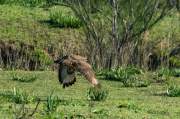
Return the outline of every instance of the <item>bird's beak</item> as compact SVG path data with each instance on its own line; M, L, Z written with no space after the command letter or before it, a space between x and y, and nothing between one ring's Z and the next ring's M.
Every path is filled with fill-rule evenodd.
M54 63L58 63L65 58L61 58L61 59L54 61Z

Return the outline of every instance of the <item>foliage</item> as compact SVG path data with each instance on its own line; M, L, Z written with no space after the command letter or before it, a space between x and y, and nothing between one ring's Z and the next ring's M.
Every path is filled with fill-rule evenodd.
M166 87L166 91L168 96L172 97L176 97L180 96L180 89L176 82L172 80L169 80L169 82L167 82Z
M29 7L48 7L52 6L52 3L49 2L45 0L1 0L0 3L0 5L6 4L15 5L13 4L17 5L17 4L22 6Z
M29 76L21 77L17 75L12 75L12 79L10 79L14 81L25 82L32 82L36 80L37 78L37 76L32 75L34 76Z
M48 71L49 66L45 65L46 66L42 66L40 69L40 71Z
M77 18L72 16L71 14L65 15L61 12L51 12L50 15L50 19L53 24L60 27L61 28L79 28L84 25L83 21L82 21Z
M136 82L135 86L138 87L146 87L150 85L152 83L150 81L146 80L140 80Z
M42 71L48 70L48 68L51 63L50 57L49 54L45 53L42 49L36 49L34 53L32 53L28 52L28 54L30 58L30 70L35 70L36 64L40 64L38 65L43 66L39 69Z
M173 56L169 58L169 63L170 67L179 68L180 66L180 58L176 56Z
M55 99L55 96L53 99L53 92L50 94L49 95L47 98L46 103L44 103L44 104L47 109L48 113L49 114L56 111L58 106L59 106L59 100L58 95Z
M18 71L21 70L15 67L12 67L12 68L8 66L5 67L7 68L0 68L0 71Z
M150 85L152 83L146 79L143 80L138 78L138 77L133 78L131 77L125 77L121 82L123 83L125 87L146 87Z
M72 9L76 16L84 22L87 28L84 27L84 32L86 35L86 40L87 44L85 44L90 52L86 55L91 57L93 63L94 61L93 57L98 57L100 62L97 62L99 66L104 68L114 66L118 61L118 64L124 64L129 65L136 64L140 61L140 64L144 65L143 61L146 61L139 52L143 52L144 49L150 52L150 49L154 47L150 45L144 46L143 47L142 41L142 37L146 31L147 32L163 19L163 18L167 16L171 9L167 7L168 2L166 1L161 2L154 0L145 1L141 0L135 1L137 2L132 1L120 0L122 1L117 0L113 1L98 1L92 0L91 2L87 2L75 0L66 0L65 4L59 2L61 1L51 0L54 4L62 6L66 6ZM159 4L162 6L159 8ZM138 47L142 46L142 48Z
M25 93L20 91L18 90L20 89L16 89L15 86L12 91L12 94L9 95L7 100L10 102L15 102L17 104L22 104L24 102L27 104L34 100L36 100L36 98L32 97L31 97Z
M95 75L104 75L106 73L102 70L99 70L97 66L98 65L94 65L93 67L92 65L93 72L94 70Z
M172 74L171 75L171 70L170 70L167 68L159 68L159 70L157 72L157 76L160 77L166 75L167 76L171 76Z
M101 100L104 101L106 100L108 93L108 91L103 89L104 88L101 88L97 89L96 87L92 87L88 89L87 92L88 100L101 101Z
M117 66L115 69L110 71L111 72L106 72L105 76L107 80L108 79L111 79L109 80L113 79L117 80L123 83L125 87L146 87L150 85L151 83L147 80L145 80L139 79L136 75L137 74L142 74L144 71L141 69L137 67L123 66L125 67ZM137 77L135 77L135 78L131 76L134 75Z
M128 102L130 101L124 100L126 101L121 101L118 107L119 108L127 108L133 110L139 109L139 107L132 101Z
M134 74L140 74L144 72L143 70L137 67L126 66L122 67L118 65L117 67L109 72L106 72L105 76L107 79L111 79L120 80L121 81L125 79L126 80L127 78L128 80L130 76Z
M176 77L180 77L180 69L172 69L171 73L172 71L172 76Z
M104 109L102 109L98 111L97 110L93 110L93 113L98 114L108 114L108 110L107 110L103 108Z
M88 104L83 103L85 104L77 103L71 98L71 100L69 100L63 103L65 106L88 106Z
M157 76L158 78L162 76L170 76L179 77L180 75L180 69L178 68L169 69L167 68L160 68L157 72Z

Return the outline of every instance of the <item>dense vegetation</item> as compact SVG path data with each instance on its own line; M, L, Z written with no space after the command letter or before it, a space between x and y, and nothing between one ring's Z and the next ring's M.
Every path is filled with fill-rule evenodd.
M25 1L21 0L16 1L14 0L1 0L0 15L1 13L0 21L1 26L0 30L1 34L1 47L0 45L1 53L1 67L4 68L30 70L54 70L58 67L54 67L52 60L56 59L70 53L82 55L87 57L90 64L95 65L100 69L104 69L109 71L117 65L132 65L142 67L146 70L155 69L159 66L172 68L174 67L178 68L180 60L178 56L179 46L178 44L179 36L179 13L175 7L168 6L163 16L160 20L157 18L164 8L166 2L161 1L155 6L157 11L155 13L151 13L153 9L154 2L152 0L151 4L139 1L137 4L126 2L122 0L120 6L121 8L119 25L120 33L119 40L121 45L119 54L115 55L117 50L111 48L116 48L116 46L111 46L116 44L112 38L114 37L109 26L107 26L112 19L107 20L104 16L112 14L110 8L105 7L108 3L93 2L91 7L88 2L84 7L89 6L88 11L83 11L83 9L77 9L70 7L65 7L69 5L65 2L63 6L56 6L52 3L44 0L29 0ZM142 16L135 15L136 12L142 12L142 10L137 7L142 4L141 8L147 4L150 11L149 15L153 14L152 20L145 24L148 20L150 16L147 19ZM138 19L142 17L142 21L137 21L137 27L134 25L131 32L131 26L136 23L133 19ZM103 15L97 11L97 7L101 6L99 10L104 9L105 14ZM131 6L136 11L133 16L130 10ZM86 21L88 18L92 21L93 25ZM138 37L134 34L142 34ZM95 33L93 36L88 33ZM96 31L92 31L93 28ZM76 3L72 3L72 5Z

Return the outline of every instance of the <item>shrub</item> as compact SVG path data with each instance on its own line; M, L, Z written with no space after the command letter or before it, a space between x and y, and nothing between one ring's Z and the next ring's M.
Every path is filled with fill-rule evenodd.
M56 111L58 106L59 106L59 100L58 95L55 99L53 96L53 92L50 94L49 95L47 98L46 103L44 103L44 104L47 109L49 115L51 112L55 112Z
M34 100L35 98L34 97L30 97L25 94L27 93L21 92L17 89L14 87L12 91L12 94L8 96L8 101L11 102L15 102L17 104L22 104L25 100L26 105L27 104Z
M122 82L123 83L125 87L146 87L150 85L152 83L150 81L146 80L139 79L138 77L133 78L131 77L125 77Z
M171 70L170 70L167 68L160 68L157 72L157 76L160 77L164 75L169 76L171 75Z
M95 75L103 75L104 73L104 71L99 70L97 66L95 64L93 67L92 65L93 72L94 70Z
M6 68L0 68L0 71L19 71L20 69L13 67L9 67L7 64Z
M106 80L108 78L109 79L113 79L123 81L124 79L127 80L125 79L129 79L130 76L134 74L140 74L144 72L144 71L137 67L133 67L127 66L122 67L118 65L115 69L110 71L111 72L106 72L105 75Z
M146 80L140 80L136 82L135 86L138 87L146 87L150 85L152 83L150 81Z
M176 97L180 96L180 89L177 84L173 81L170 80L166 85L166 91L168 96L172 97Z
M90 90L89 88L87 92L88 100L101 101L101 100L104 101L106 100L108 93L108 91L107 90L103 90L102 88L97 89L96 87L91 87Z
M27 54L30 59L30 63L29 64L30 70L35 70L36 68L40 68L41 71L48 70L49 65L50 67L51 62L49 54L45 53L44 51L40 49L36 49L34 53L30 53L28 52ZM37 66L41 66L42 67L37 67Z
M134 110L139 109L139 108L133 101L129 102L125 100L125 101L120 102L120 103L118 107L119 108L126 108Z
M169 62L170 68L174 67L175 68L179 68L180 66L180 58L176 55L174 56L173 56L169 58Z
M180 69L172 69L171 73L172 71L172 76L177 77L179 77L180 75Z
M63 104L66 106L88 106L88 104L83 104L75 102L73 99L67 101Z
M10 79L14 81L25 82L32 82L36 80L37 78L37 76L30 76L20 77L17 75L12 75L12 79Z
M55 25L60 27L61 28L79 28L84 25L84 22L80 20L77 18L76 18L69 14L67 16L65 15L61 12L51 12L50 15L50 21Z
M121 81L123 83L125 87L146 87L150 85L151 83L147 80L142 80L137 77L133 78L132 79L132 75L141 74L145 72L141 69L137 67L123 66L125 67L117 66L115 69L105 73L105 78L108 79L112 79Z
M104 109L98 110L100 111L93 110L93 113L98 114L109 114L108 110L107 110L103 108Z
M51 7L53 4L45 0L1 0L0 3L1 5L6 4L11 4L9 5L16 4L27 7L35 7L39 6L44 7Z

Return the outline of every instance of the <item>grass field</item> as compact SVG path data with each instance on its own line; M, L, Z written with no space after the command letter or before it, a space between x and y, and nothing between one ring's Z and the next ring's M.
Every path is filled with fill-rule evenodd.
M0 102L0 118L15 118L15 112L21 108L22 104L16 104L16 109L14 101L7 101L7 95L12 94L12 90L14 87L25 93L31 97L41 98L40 103L35 113L31 118L48 118L52 119L57 118L63 118L67 117L70 118L73 116L76 118L107 118L111 119L118 118L134 118L141 119L139 118L149 119L160 118L158 119L179 118L180 114L180 107L179 97L167 97L165 90L165 83L153 83L147 87L134 87L130 88L124 87L119 81L115 81L105 80L103 76L97 76L97 78L101 84L104 89L108 90L108 98L104 101L92 101L88 100L87 95L87 91L91 85L85 80L83 76L77 74L77 81L74 85L64 89L61 86L58 81L57 72L36 72L14 71L8 72L3 70L0 74L0 95L1 93ZM53 91L54 98L58 96L59 104L57 107L57 110L51 113L47 113L46 100ZM16 75L20 77L27 76L37 76L37 80L28 83L11 80L13 75ZM28 110L28 114L31 114L36 106L37 101L33 101L25 105L25 110ZM153 74L142 74L141 76L150 80L153 79ZM180 80L177 78L171 78L174 80ZM19 117L23 116L20 113Z
M89 118L102 119L106 118L111 119L127 118L146 119L166 119L170 118L177 119L180 117L180 106L179 97L168 97L166 89L166 80L161 80L157 83L157 78L154 73L148 73L137 75L145 80L148 80L152 82L148 87L126 87L119 81L108 80L103 76L97 76L98 81L101 83L103 89L108 91L108 95L106 101L94 101L88 100L87 92L91 86L82 75L77 75L77 81L74 85L64 89L61 86L58 81L58 76L57 72L51 71L6 71L5 67L0 67L0 118L11 119L23 117L29 117L26 115L32 114L38 102L39 97L41 100L33 116L28 118L52 119L67 118ZM61 28L54 26L50 23L50 11L60 11L66 14L74 15L70 9L64 7L54 6L47 9L41 8L34 8L12 5L0 5L0 43L7 41L9 44L14 43L18 47L21 42L25 43L26 45L35 47L35 50L39 50L48 54L55 53L57 59L60 54L64 55L72 53L75 54L86 54L85 41L86 38L83 32L83 28L76 29L66 28ZM178 41L179 39L179 29L177 24L179 24L179 12L173 12L168 16L147 32L149 32L147 40L154 42L153 43L165 36L170 28L171 29L170 38L172 33L174 33L174 39ZM17 99L21 99L26 95L29 102L17 104ZM52 102L47 102L47 98L53 93L54 98ZM176 81L177 85L180 83L179 78L171 77L169 79ZM53 62L52 56L50 62ZM37 76L34 80L32 78Z

